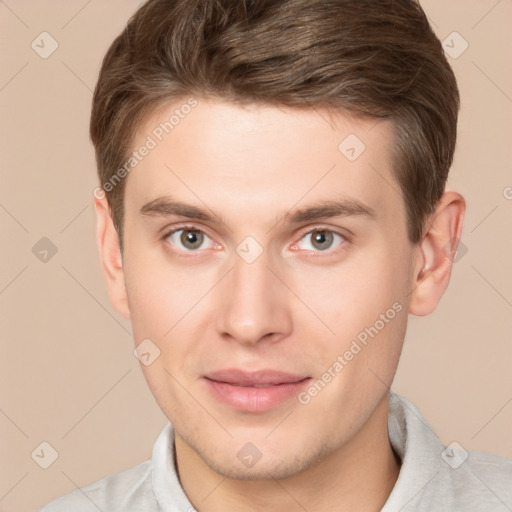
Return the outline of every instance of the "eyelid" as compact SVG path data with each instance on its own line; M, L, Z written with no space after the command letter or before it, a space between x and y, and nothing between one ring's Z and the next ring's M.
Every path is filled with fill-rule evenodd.
M343 237L344 239L348 240L350 237L348 230L338 227L334 227L326 225L316 225L312 227L307 227L300 231L298 235L300 239L305 235L317 231L326 231L334 233L339 235Z
M195 225L189 224L184 224L182 225L174 226L171 228L162 230L164 233L161 238L165 242L170 236L179 231L197 231L201 233L207 237L211 240L214 246L214 251L222 247L222 246L213 240L208 234L204 228ZM188 250L177 249L176 251L180 253L186 253L192 255L197 255L206 249L192 251Z
M324 251L313 251L309 250L308 252L320 256L324 254L327 255L332 254L340 250L340 247L344 245L350 241L350 236L345 234L341 228L336 229L332 227L326 226L318 225L311 228L311 227L306 228L297 235L298 236L297 241L292 244L292 247L296 247L301 240L307 235L315 232L324 231L332 233L339 236L343 239L343 242L339 244L336 248L332 249L328 249Z
M297 241L292 243L292 247L296 246L306 235L319 231L325 231L333 233L341 237L346 242L350 242L350 236L344 233L341 229L337 230L333 227L322 225L315 225L317 226L304 228L297 236ZM205 235L212 241L215 246L215 251L222 247L222 245L214 241L208 234L205 229L199 226L191 224L182 224L165 230L161 240L166 240L173 234L178 231L185 230L197 231ZM324 251L308 251L319 255L326 254L331 254L337 251L340 246L345 245L342 242L338 247L332 250L329 249ZM178 250L182 253L197 254L205 250L206 249L201 250L191 251Z

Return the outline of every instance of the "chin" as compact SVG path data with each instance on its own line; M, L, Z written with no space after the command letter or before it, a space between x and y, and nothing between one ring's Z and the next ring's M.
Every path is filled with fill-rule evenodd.
M215 472L224 477L238 480L253 481L257 481L280 480L292 477L305 471L319 462L332 451L332 448L327 446L320 447L313 453L304 453L304 446L297 446L303 450L300 454L296 453L275 453L265 456L264 449L261 458L250 467L245 467L236 453L235 455L236 459L234 463L231 456L226 457L226 452L218 453L210 453L206 456L198 451L198 453L205 463Z
M224 477L237 480L252 481L258 481L281 480L295 475L302 472L304 468L297 460L275 461L265 461L261 460L252 467L245 467L241 464L236 464L236 466L231 463L222 464L218 460L212 461L205 460L206 464L213 470L220 475Z

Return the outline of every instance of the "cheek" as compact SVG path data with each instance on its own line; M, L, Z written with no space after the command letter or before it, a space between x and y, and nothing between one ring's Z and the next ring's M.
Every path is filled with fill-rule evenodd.
M280 275L299 300L290 297L289 302L280 304L294 319L294 328L299 341L307 345L314 336L316 347L309 346L304 350L316 352L322 365L349 348L351 342L372 326L398 301L407 309L404 302L408 285L406 268L408 259L403 243L393 243L384 235L372 247L357 248L336 264L324 265L306 262L281 268ZM223 305L210 303L214 294L207 295L214 285L222 287L223 283L218 282L223 273L215 264L177 264L161 250L146 250L130 251L125 264L125 276L136 345L146 338L153 340L163 351L167 350L172 339L173 353L194 349L177 342L175 338L193 334L197 328L193 326L207 321L203 316L212 314ZM379 340L385 332L401 339L405 315L399 315L379 330ZM287 291L283 296L291 295Z
M211 268L173 263L165 254L148 251L144 254L133 252L128 259L125 271L127 292L130 306L132 327L135 344L138 345L148 338L154 346L158 356L150 366L141 365L146 380L161 407L168 409L173 404L188 402L181 395L179 382L190 382L197 374L196 362L204 360L205 354L198 357L201 343L205 337L204 324L211 325L208 321L213 308L205 309L208 303L208 292L216 282L215 269Z
M159 355L147 367L141 360L141 368L148 385L158 404L168 417L174 418L174 410L180 410L192 414L194 405L179 383L189 382L193 373L191 369L191 361L196 348L194 343L190 343L191 339L195 339L195 316L200 310L200 299L208 289L205 274L173 265L162 256L151 254L149 250L146 254L132 254L126 269L126 284L131 313L131 320L134 340L136 345L150 341L150 351ZM202 287L197 282L203 282Z
M396 250L392 243L383 247L378 258L369 269L361 289L360 297L356 299L354 307L363 312L359 317L360 325L354 326L358 331L353 334L353 338L362 348L363 357L357 356L368 381L368 387L376 386L376 389L391 385L398 363L403 344L407 325L408 297L410 289L409 267L411 264L407 247L402 245L402 249Z
M126 284L133 328L136 342L145 337L153 336L159 340L172 335L173 328L186 318L187 314L192 311L211 286L208 272L203 269L173 263L161 251L155 251L157 255L148 250L146 254L136 253L132 254L125 269Z
M316 369L327 369L335 363L338 357L346 354L347 366L343 371L346 376L360 374L356 379L372 377L368 369L372 369L387 382L394 374L400 353L407 324L407 300L410 283L407 270L410 265L407 247L396 250L397 245L381 243L374 246L372 250L360 251L334 269L327 271L318 270L300 273L296 288L310 308L321 320L312 325L321 336L315 335Z
M337 335L352 336L369 324L374 322L398 301L405 306L410 283L406 269L408 259L405 253L399 253L383 244L370 249L356 252L340 264L329 269L315 268L306 269L302 272L296 271L296 289L299 295Z

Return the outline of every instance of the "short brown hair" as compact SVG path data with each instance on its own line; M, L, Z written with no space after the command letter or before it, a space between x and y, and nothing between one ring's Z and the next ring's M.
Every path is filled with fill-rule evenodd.
M359 115L391 119L395 128L394 169L406 205L409 238L414 244L421 240L426 219L443 193L455 150L459 94L454 74L419 2L414 0L148 0L129 21L122 33L115 39L104 58L93 99L90 134L95 150L100 183L107 183L129 157L136 131L143 118L172 100L189 97L215 97L240 104L255 103L311 108L326 107ZM122 246L124 179L105 193Z

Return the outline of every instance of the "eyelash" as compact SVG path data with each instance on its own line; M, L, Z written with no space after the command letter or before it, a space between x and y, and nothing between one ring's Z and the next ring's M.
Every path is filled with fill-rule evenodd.
M349 242L349 238L344 234L338 232L326 226L318 226L301 233L298 240L300 242L305 236L320 231L325 231L341 237L342 240L338 246L332 250L318 251L309 251L311 257L325 257L331 256L339 251ZM170 236L179 231L196 231L206 236L211 239L204 231L193 225L181 225L173 228L161 237L165 243ZM190 253L187 257L199 257L201 252L205 250L188 251L184 250L180 250L177 254ZM172 253L177 253L173 249ZM296 245L298 242L297 242L292 245Z

